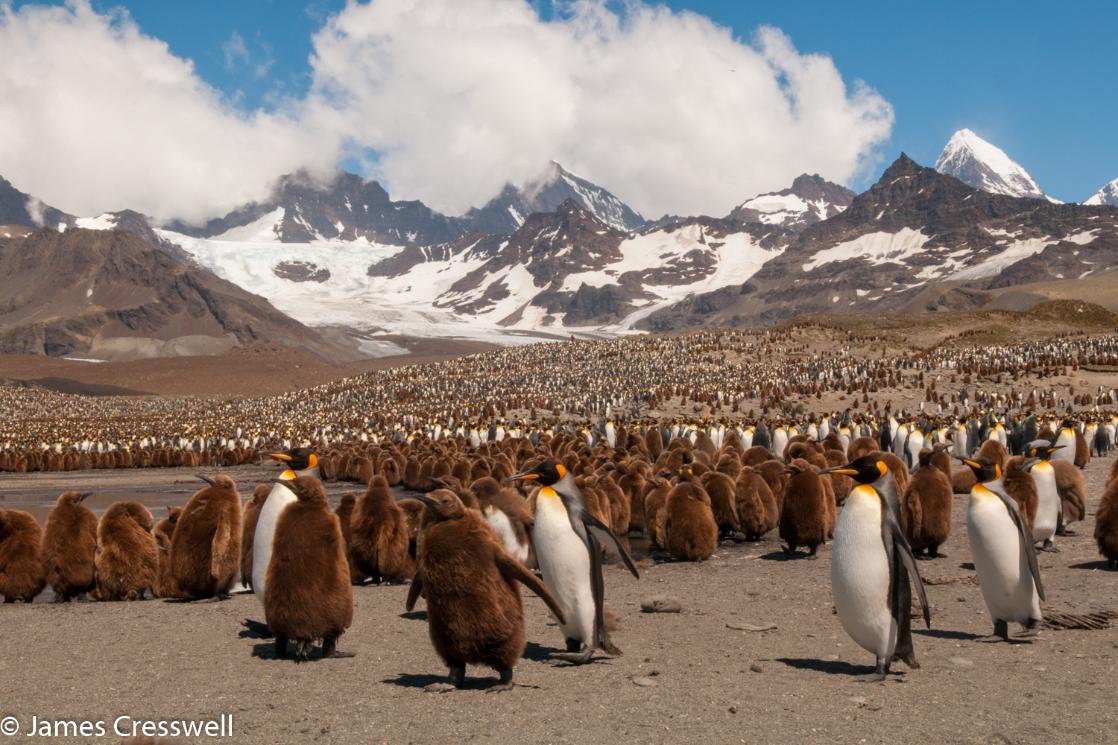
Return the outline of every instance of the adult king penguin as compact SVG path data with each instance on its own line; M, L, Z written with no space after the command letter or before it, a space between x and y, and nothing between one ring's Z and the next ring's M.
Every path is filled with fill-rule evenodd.
M983 596L994 624L994 635L989 639L1009 641L1008 622L1012 621L1023 624L1026 630L1023 636L1034 636L1038 631L1042 618L1039 602L1045 598L1032 537L1014 500L1007 495L1002 485L1002 465L983 459L961 459L974 472L977 482L971 491L967 515L968 537Z
M926 624L930 627L930 611L923 583L913 555L901 529L895 483L885 459L879 454L870 454L845 465L825 469L821 473L834 473L848 476L858 483L847 498L837 521L832 552L831 574L833 598L837 614L844 629L856 643L876 656L875 672L863 677L868 681L884 681L894 660L900 659L913 669L919 668L911 636L911 595L914 582L921 603Z
M259 511L253 543L252 586L254 592L263 604L264 603L266 578L273 551L273 541L279 517L285 507L298 500L295 494L291 489L277 483L272 488ZM303 476L318 476L318 460L316 454L308 448L297 448L284 452L272 453L268 456L283 463L288 467L279 475L279 480L291 480Z
M622 652L612 643L604 626L604 584L601 560L601 546L605 546L620 557L634 577L639 578L639 574L628 554L608 527L588 511L584 498L568 468L551 458L527 471L513 475L508 481L535 482L541 484L537 494L532 538L538 563L546 585L557 599L567 618L560 626L566 639L567 653L557 657L575 664L586 664L598 648L612 655L618 655Z

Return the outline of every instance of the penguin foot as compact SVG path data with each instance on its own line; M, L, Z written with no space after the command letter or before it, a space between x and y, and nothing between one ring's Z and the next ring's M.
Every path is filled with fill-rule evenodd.
M980 637L978 641L987 642L1009 642L1010 640L1008 629L1008 622L1003 620L997 620L995 622L993 635L985 637Z
M485 691L488 693L497 693L512 690L515 686L512 680L513 676L513 670L499 670L500 679L498 684L490 687Z
M1029 619L1024 625L1024 630L1018 636L1018 638L1034 638L1038 636L1041 625L1041 619Z
M593 655L593 649L586 645L581 652L575 653L558 653L554 655L555 658L569 663L573 665L582 665L590 662Z
M299 640L295 646L294 661L297 663L309 661L312 645L310 641Z
M329 637L324 639L322 650L322 659L342 659L355 657L357 653L351 652L341 651L337 649L337 637Z
M877 657L875 670L871 673L857 676L857 680L868 683L881 682L885 680L889 671L889 666L883 658Z
M1051 541L1047 541L1041 546L1037 548L1037 551L1052 553L1058 553L1061 551L1053 545Z
M462 688L465 681L465 665L449 666L449 674L448 679L450 684L457 688Z
M275 639L275 656L279 659L286 659L288 656L288 641L286 637L278 636Z

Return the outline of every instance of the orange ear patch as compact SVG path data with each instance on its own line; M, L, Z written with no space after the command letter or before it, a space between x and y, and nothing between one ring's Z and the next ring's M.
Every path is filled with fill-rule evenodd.
M556 470L560 478L560 479L565 478L568 472L566 468L563 464L560 463L556 465Z
M877 468L881 476L885 476L888 472L888 467L887 463L883 460L878 460L876 463Z

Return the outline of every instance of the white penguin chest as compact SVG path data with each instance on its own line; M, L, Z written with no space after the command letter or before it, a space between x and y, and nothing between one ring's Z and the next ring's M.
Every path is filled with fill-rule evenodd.
M844 629L857 644L876 655L884 655L896 633L895 622L890 612L888 598L890 575L888 560L882 537L881 499L872 488L864 485L855 488L845 502L836 524L832 553L831 574L833 599L838 617Z
M567 511L560 498L553 490L546 487L537 494L535 516L532 536L538 563L545 583L563 608L568 621L562 628L568 637L588 640L593 638L595 607L590 582L591 563L587 547L573 529Z
M1037 490L1038 498L1037 511L1034 522L1034 541L1045 541L1051 539L1056 532L1059 514L1062 507L1056 481L1054 468L1047 462L1036 463L1031 472Z
M981 592L992 617L997 620L1024 622L1031 618L1040 618L1039 601L1021 538L1005 504L985 487L979 485L972 490L967 515L967 530L972 556L980 581Z
M293 492L285 486L275 484L262 506L258 517L253 544L253 592L263 599L267 572L273 550L273 541L279 517L285 507L297 500Z

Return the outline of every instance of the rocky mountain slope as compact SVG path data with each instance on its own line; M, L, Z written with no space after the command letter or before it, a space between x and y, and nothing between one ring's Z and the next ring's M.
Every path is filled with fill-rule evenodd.
M4 178L0 176L0 225L16 225L30 227L39 227L47 225L55 227L72 223L74 217L46 204L36 198L21 191Z
M20 237L0 238L0 352L103 359L208 354L263 340L273 341L328 357L337 357L343 350L317 332L280 313L265 300L184 260L173 251L156 249L138 234L121 229L87 229L75 227L61 232L47 227Z

